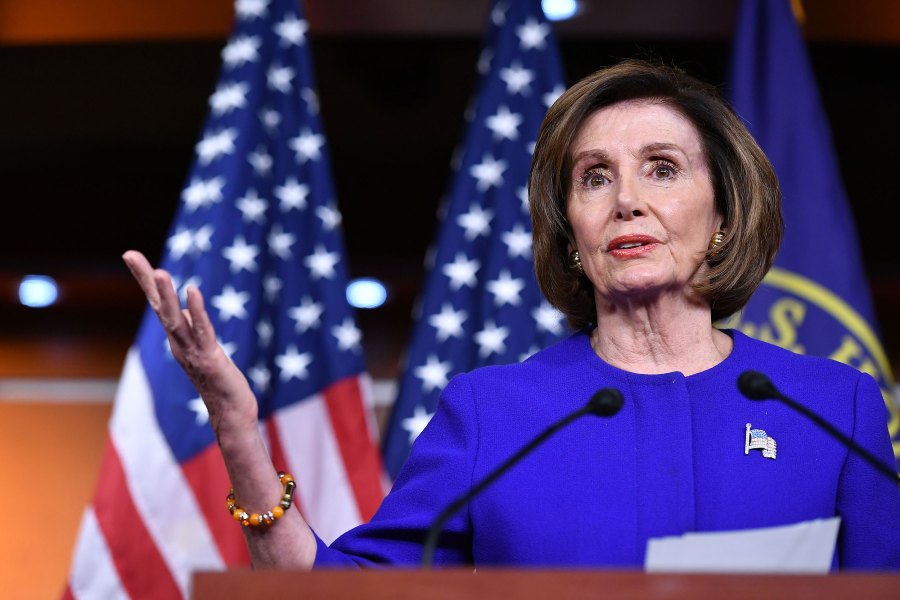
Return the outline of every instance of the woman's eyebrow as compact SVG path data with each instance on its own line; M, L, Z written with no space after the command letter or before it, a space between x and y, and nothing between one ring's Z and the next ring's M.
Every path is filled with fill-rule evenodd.
M679 145L672 143L658 142L649 144L641 148L641 154L645 154L663 151L675 151L685 155L685 151Z
M577 165L582 162L588 160L592 162L609 162L609 155L603 149L589 149L577 153L573 156L572 163L573 165Z

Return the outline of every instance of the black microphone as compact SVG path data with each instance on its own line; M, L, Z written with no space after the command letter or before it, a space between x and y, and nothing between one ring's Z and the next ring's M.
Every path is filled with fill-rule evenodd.
M814 412L792 399L780 393L768 377L757 371L749 370L744 372L738 377L737 385L742 394L748 398L754 400L776 399L781 401L807 417L842 443L863 458L879 471L887 476L895 483L900 483L900 475L850 438Z
M432 567L433 555L444 524L448 519L507 471L516 463L556 432L584 415L591 414L602 417L614 416L621 408L624 402L621 392L614 388L604 388L595 393L584 407L573 412L549 426L541 433L495 469L467 492L448 505L437 517L430 528L424 542L421 566L426 569Z

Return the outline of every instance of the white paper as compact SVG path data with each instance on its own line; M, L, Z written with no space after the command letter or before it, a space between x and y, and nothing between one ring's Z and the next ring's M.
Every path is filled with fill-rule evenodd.
M645 566L647 572L699 572L820 574L829 573L832 563L840 521L839 516L827 519L820 519L783 526L727 532L691 533L673 537L653 538L648 541Z

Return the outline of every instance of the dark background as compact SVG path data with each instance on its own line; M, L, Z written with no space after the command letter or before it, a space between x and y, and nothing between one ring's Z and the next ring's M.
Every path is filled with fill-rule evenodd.
M140 249L154 261L159 258L218 76L223 36L217 39L0 45L0 176L4 225L0 243L0 330L5 340L102 340L122 355L135 332L145 303L118 257L128 248ZM410 332L410 311L422 284L424 254L435 234L437 205L450 184L450 157L463 134L463 113L476 85L475 63L481 47L480 30L429 35L410 33L329 33L324 25L317 34L312 9L310 44L352 276L375 275L387 281L395 299L383 308L358 314L373 375L393 378ZM896 372L900 357L900 265L897 260L898 168L894 151L900 136L900 80L897 75L900 45L883 41L811 39L808 45L855 219L885 347ZM730 61L730 30L693 33L646 31L604 36L558 28L567 84L618 58L653 53L724 89ZM14 289L19 276L29 272L52 274L63 284L63 303L40 311L16 306Z

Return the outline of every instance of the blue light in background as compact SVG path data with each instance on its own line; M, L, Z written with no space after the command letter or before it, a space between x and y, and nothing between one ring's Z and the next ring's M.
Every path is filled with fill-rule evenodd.
M58 287L56 282L53 278L43 275L26 275L19 284L19 299L22 305L38 308L50 306L55 303L58 297Z
M578 8L578 4L577 0L542 0L542 8L547 19L551 21L559 21L568 19L572 17L576 14Z
M349 283L346 290L346 295L348 303L355 308L373 309L383 305L387 298L387 291L384 285L376 279L372 278L358 278Z

